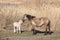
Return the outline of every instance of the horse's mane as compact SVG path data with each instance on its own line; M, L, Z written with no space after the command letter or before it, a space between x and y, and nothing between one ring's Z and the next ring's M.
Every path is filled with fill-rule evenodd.
M28 20L31 20L36 17L31 15L27 14L26 13L26 18L27 16Z

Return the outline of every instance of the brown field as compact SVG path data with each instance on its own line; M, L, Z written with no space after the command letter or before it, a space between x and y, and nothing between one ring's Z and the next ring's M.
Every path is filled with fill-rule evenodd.
M60 0L0 0L0 30L4 30L0 32L0 34L2 36L2 38L5 38L5 35L6 37L10 37L11 39L10 40L20 40L21 39L21 40L25 40L26 39L26 40L29 40L30 39L30 40L60 40ZM31 33L30 32L26 32L26 33L25 32L23 34L14 34L13 32L9 32L13 30L13 25L12 25L14 21L17 21L23 17L24 14L29 14L37 17L38 19L39 17L46 17L49 18L51 20L51 30L54 32L52 35L47 35L47 36L45 36L43 34L31 35ZM3 28L6 27L6 29ZM24 27L24 29L27 27ZM9 30L6 32L6 30ZM5 40L8 40L8 39L5 39ZM25 23L27 25L27 23ZM13 38L16 38L16 39ZM1 39L4 40L4 39ZM16 37L16 36L18 36ZM23 27L23 26L22 26ZM14 35L13 34L14 34ZM12 35L13 35L13 36ZM1 38L1 37L0 37ZM31 38L30 38L31 37ZM37 38L36 38L37 37Z

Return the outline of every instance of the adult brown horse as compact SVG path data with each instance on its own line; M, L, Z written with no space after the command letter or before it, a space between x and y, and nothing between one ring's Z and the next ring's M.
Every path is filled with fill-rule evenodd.
M32 16L28 14L24 14L23 19L24 20L27 18L30 22L30 23L32 26L31 30L33 30L33 34L35 34L36 33L35 28L36 27L42 27L44 24L45 31L46 29L45 34L48 34L49 33L50 35L50 20L49 19L45 17L37 18L34 16ZM38 31L40 31L39 29ZM47 32L48 30L48 33Z

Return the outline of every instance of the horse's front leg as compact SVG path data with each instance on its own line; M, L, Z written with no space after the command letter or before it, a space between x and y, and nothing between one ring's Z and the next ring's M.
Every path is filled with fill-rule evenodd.
M33 35L35 35L37 33L35 29L36 26L33 26L32 32L33 30Z

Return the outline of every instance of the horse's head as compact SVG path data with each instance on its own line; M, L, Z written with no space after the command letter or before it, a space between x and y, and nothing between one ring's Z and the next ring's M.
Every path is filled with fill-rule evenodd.
M34 18L36 17L34 16L32 16L28 14L24 14L23 19L23 20L28 19L29 21L33 19Z

